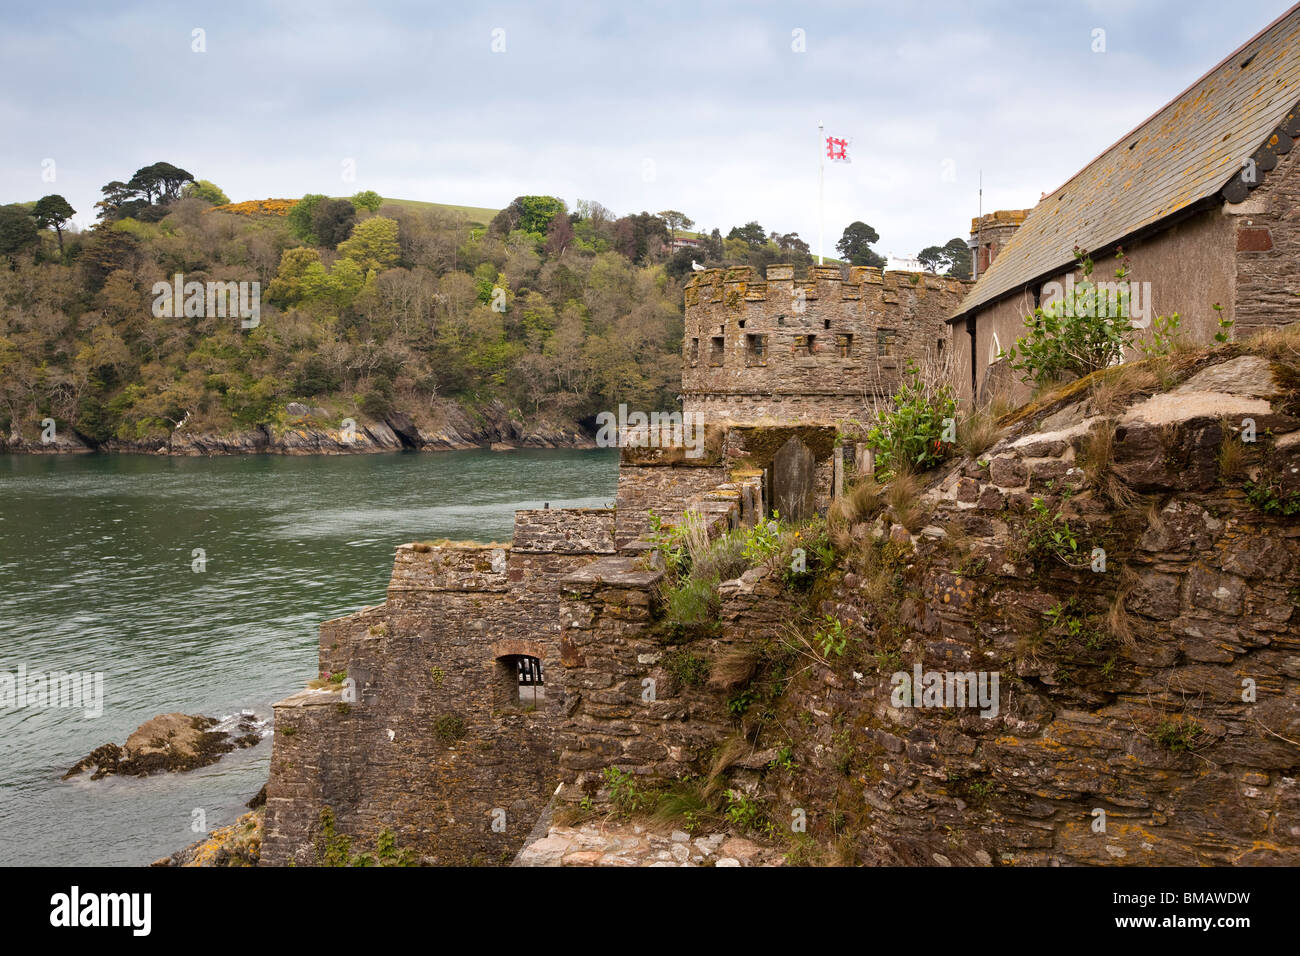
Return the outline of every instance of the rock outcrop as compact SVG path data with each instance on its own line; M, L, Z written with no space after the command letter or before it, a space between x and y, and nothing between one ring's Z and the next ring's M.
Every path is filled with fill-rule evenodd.
M156 867L241 867L258 865L260 858L264 811L259 809L243 815L233 824L215 829L206 837L167 857L160 858L149 865Z
M262 738L264 727L252 714L242 714L225 729L217 718L171 713L150 718L129 736L124 746L108 743L96 749L63 774L65 780L93 768L92 781L111 775L144 776L157 773L187 771L214 763L227 753L256 745Z

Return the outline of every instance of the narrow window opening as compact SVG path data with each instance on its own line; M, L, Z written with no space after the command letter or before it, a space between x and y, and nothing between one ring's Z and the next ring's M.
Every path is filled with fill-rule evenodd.
M750 334L746 336L746 366L765 366L767 362L767 348L765 335Z
M710 367L719 367L723 365L724 349L724 339L721 335L711 338L710 359Z
M882 328L877 330L877 351L878 357L895 357L897 344L896 342L897 334L896 330Z

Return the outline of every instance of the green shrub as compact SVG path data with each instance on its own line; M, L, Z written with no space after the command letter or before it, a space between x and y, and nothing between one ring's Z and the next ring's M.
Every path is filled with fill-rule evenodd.
M700 578L724 581L737 577L750 567L744 553L747 536L743 530L732 530L714 538L703 552L695 557L692 562L692 575Z
M770 518L761 519L747 532L742 548L742 556L752 566L760 565L780 554L782 545L782 528L778 511L774 510Z
M1094 264L1085 250L1076 246L1074 251L1083 279L1072 287L1072 295L1036 308L1024 321L1027 333L1018 339L1008 354L1011 368L1020 372L1022 380L1041 385L1082 376L1118 363L1136 335L1130 317L1126 278L1127 270L1122 264L1116 271L1120 294L1113 297L1091 280Z
M741 831L757 831L769 836L774 835L776 830L774 824L769 820L762 804L757 800L735 790L730 790L727 794L727 805L724 812L729 823Z
M604 781L610 792L610 800L615 810L625 817L648 811L654 807L658 799L658 794L638 787L635 778L632 774L614 767L607 767L603 772Z
M703 686L708 679L710 670L708 661L683 649L677 649L666 654L663 661L666 670L675 677L680 684L687 686Z
M320 831L316 843L316 865L331 867L361 867L384 866L409 867L417 865L415 854L412 849L398 850L395 832L385 827L376 838L376 853L351 854L352 837L336 833L336 816L330 807L324 807L320 814Z
M1190 751L1198 740L1204 733L1204 728L1190 718L1179 717L1174 719L1162 721L1156 728L1152 736L1158 745L1175 754Z
M1247 499L1253 507L1266 514L1281 516L1293 516L1300 513L1300 492L1283 490L1279 482L1274 478L1262 475L1259 481L1247 481L1243 486Z
M943 439L950 430L955 439L956 396L950 385L923 375L921 369L910 359L900 384L889 405L877 411L867 430L866 442L876 453L876 479L882 481L898 471L924 471L936 465L948 455L952 446Z
M821 650L823 657L829 657L832 653L838 657L842 656L847 645L848 636L841 621L832 614L826 614L822 622L817 626L814 636Z
M454 713L446 713L436 718L434 722L434 732L438 739L444 743L451 743L466 736L467 730L463 717Z
M1087 567L1090 554L1080 542L1068 521L1060 512L1053 512L1041 497L1033 497L1030 518L1025 530L1027 554L1036 567L1040 567L1048 559L1053 559L1074 568Z

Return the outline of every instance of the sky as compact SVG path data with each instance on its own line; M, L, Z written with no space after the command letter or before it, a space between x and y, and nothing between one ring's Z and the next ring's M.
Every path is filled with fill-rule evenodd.
M969 233L970 219L982 210L1030 207L1288 8L1281 0L1140 0L800 3L622 2L278 3L15 3L0 6L0 203L28 201L54 191L70 200L82 228L93 224L101 186L156 161L168 161L218 185L235 201L376 190L383 196L499 208L521 193L597 200L618 213L677 209L707 230L758 221L769 231L795 232L819 251L819 121L827 134L850 139L850 164L825 164L824 249L830 256L846 224L862 219L880 232L877 252L903 256Z

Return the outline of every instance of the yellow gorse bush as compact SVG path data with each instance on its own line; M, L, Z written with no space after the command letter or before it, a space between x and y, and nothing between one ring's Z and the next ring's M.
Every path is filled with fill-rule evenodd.
M286 216L299 200L293 199L266 199L262 200L253 200L211 207L205 212L220 211L236 213L242 215L266 214L271 215Z

